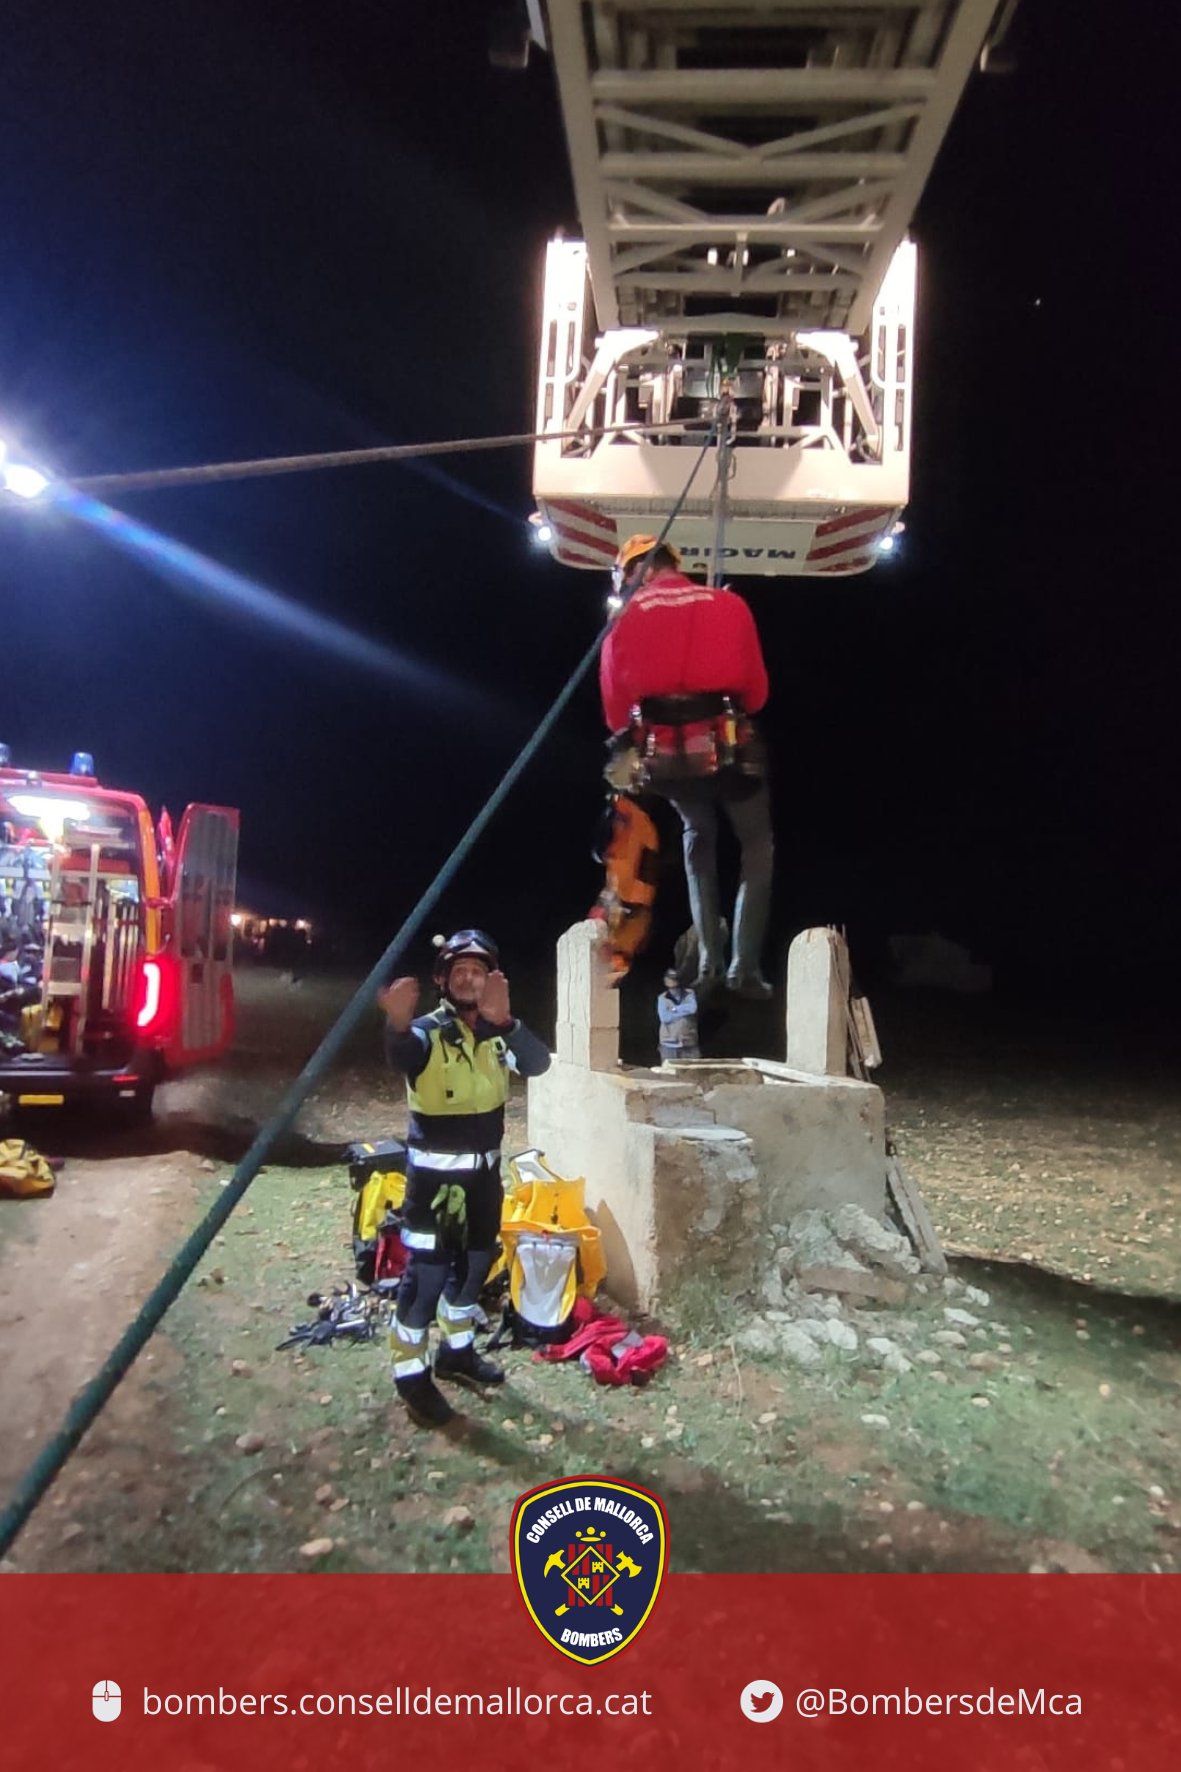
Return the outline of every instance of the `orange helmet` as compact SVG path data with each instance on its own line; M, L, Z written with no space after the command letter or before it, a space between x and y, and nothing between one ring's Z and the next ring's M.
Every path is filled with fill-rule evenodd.
M624 572L637 561L654 550L658 545L658 537L650 535L637 534L628 538L621 546L616 557L616 567ZM677 568L681 567L681 557L678 550L666 541L659 544L666 548L672 557Z

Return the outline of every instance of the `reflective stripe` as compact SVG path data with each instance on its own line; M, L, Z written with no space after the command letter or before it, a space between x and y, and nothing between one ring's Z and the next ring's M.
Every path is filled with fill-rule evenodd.
M427 1371L426 1348L428 1329L424 1327L418 1327L403 1323L395 1316L391 1324L390 1341L393 1374L395 1378L406 1378Z
M493 1166L500 1158L501 1153L498 1147L494 1151L457 1153L412 1149L409 1153L411 1163L416 1167L435 1171L454 1172L472 1172L484 1165Z
M476 1303L464 1305L454 1304L441 1297L437 1311L437 1321L445 1342L450 1349L457 1351L473 1346L475 1334L475 1324L478 1308Z
M440 1300L437 1313L437 1321L447 1346L456 1351L469 1347L474 1343L475 1329L474 1322L477 1306L473 1304L462 1306L451 1304L445 1298Z
M435 1250L437 1243L437 1236L433 1231L423 1232L413 1231L403 1228L400 1234L403 1246L410 1249Z
M475 1304L460 1306L443 1301L440 1305L438 1314L440 1321L455 1322L460 1323L474 1320L478 1306Z

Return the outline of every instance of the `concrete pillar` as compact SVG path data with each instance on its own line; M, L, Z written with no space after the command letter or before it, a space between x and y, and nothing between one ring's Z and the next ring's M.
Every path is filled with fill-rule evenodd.
M611 986L601 947L604 931L601 921L588 920L572 926L560 938L557 945L557 999L556 1056L564 1062L598 1071L615 1070L619 1059L619 991Z
M839 932L825 927L802 931L790 945L787 975L787 1064L794 1069L818 1076L845 1076L847 1072L847 1010L850 974L847 947Z

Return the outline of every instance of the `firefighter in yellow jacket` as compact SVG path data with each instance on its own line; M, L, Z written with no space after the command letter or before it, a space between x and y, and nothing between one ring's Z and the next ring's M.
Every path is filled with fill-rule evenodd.
M412 1416L423 1425L444 1426L453 1413L432 1378L428 1346L429 1325L437 1317L442 1339L433 1363L435 1376L478 1385L502 1383L504 1371L475 1351L474 1338L477 1300L496 1256L502 1205L500 1151L511 1070L526 1077L543 1073L551 1062L545 1045L511 1013L508 985L495 942L480 930L466 929L450 937L439 949L433 976L442 998L435 1012L415 1018L420 987L414 978L398 978L378 997L387 1019L386 1054L393 1068L405 1075L409 1108L408 1167L402 1234L410 1258L399 1288L391 1339L395 1387Z

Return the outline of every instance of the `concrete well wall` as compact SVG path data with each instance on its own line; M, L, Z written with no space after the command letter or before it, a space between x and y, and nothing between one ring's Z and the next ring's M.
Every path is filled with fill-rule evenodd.
M618 997L609 987L599 951L601 926L585 922L567 931L558 944L558 1050L547 1073L528 1082L528 1136L559 1172L585 1177L587 1206L602 1233L610 1293L628 1308L652 1311L672 1306L679 1288L696 1281L755 1298L774 1266L774 1249L793 1215L806 1208L831 1209L852 1201L880 1219L885 1207L884 1103L876 1086L846 1078L789 1071L785 1065L702 1061L650 1070L618 1065Z

